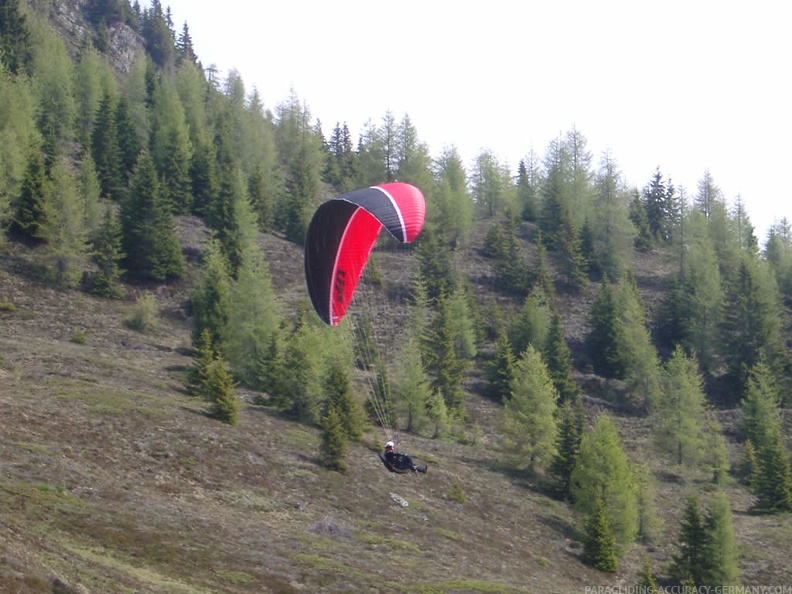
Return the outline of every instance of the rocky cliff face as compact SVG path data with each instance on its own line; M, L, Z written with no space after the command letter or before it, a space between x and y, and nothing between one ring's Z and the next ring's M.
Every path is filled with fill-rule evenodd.
M96 32L86 17L88 0L35 0L30 3L36 10L47 16L53 27L64 40L72 55L76 54L84 38L95 39ZM111 64L118 72L125 73L129 71L134 61L146 51L142 37L124 23L114 23L108 27L109 45L107 56Z

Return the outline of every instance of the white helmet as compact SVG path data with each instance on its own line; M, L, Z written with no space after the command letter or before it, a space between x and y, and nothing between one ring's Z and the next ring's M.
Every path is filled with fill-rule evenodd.
M388 441L385 445L385 449L390 449L394 448L394 442L392 441Z

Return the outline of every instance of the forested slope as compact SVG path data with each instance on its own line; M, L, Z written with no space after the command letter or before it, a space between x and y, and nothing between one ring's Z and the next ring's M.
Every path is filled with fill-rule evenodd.
M790 374L788 302L792 289L792 232L784 220L760 243L739 200L731 205L706 171L694 192L674 187L660 170L640 189L623 184L614 154L594 159L576 128L550 141L543 155L531 153L511 172L488 150L466 165L452 147L435 156L408 119L386 114L354 140L341 122L326 139L306 104L294 95L272 108L233 71L222 80L194 54L187 24L178 33L159 1L146 9L122 2L5 2L0 51L0 398L3 414L0 436L0 590L16 592L290 592L294 591L563 592L604 585L785 585L791 583L789 526L792 495L786 412ZM416 184L426 196L427 221L419 240L406 248L384 238L371 256L362 292L346 323L331 329L318 320L304 294L302 239L315 206L333 195L393 179ZM429 467L428 475L390 475L375 456L387 435Z

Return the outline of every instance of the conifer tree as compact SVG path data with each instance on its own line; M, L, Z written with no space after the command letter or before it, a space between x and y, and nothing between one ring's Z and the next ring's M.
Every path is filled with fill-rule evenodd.
M678 551L673 557L671 568L671 576L680 585L706 586L707 569L706 562L706 549L709 545L709 536L706 531L698 497L690 495L687 500L681 525L680 534L678 541Z
M454 326L449 300L442 296L437 303L437 315L434 321L434 326L429 337L431 357L426 368L432 376L433 388L437 390L442 394L449 409L461 415L464 410L464 394L461 387L464 372L467 366L465 360L461 358L456 348Z
M409 432L417 432L429 421L428 414L430 401L434 394L431 388L431 381L423 366L418 340L412 336L407 336L399 352L397 369L393 381L394 399L399 411L405 419L405 430Z
M473 222L474 210L474 203L468 190L467 175L462 158L455 147L447 147L437 160L436 166L438 181L436 192L428 192L427 199L427 220L431 223L432 227L440 230L442 243L449 245L454 245L466 243Z
M644 464L640 464L636 466L636 475L638 499L638 530L637 535L640 540L645 543L653 543L657 539L661 532L662 526L662 520L658 515L658 511L656 503L656 485L652 475L648 467Z
M583 432L585 418L583 408L579 401L566 401L559 409L557 424L558 428L556 454L548 471L555 477L557 494L563 500L569 501L572 497L571 477L577 461Z
M779 399L777 387L769 367L761 360L754 368L749 377L746 396L741 405L744 415L743 431L751 449L746 446L748 453L755 449L755 454L752 463L750 483L757 496L756 508L767 513L792 510L792 472L783 436L781 419L779 411Z
M213 347L211 333L209 329L205 328L201 333L200 337L194 348L193 362L187 374L186 389L191 394L197 396L205 397L204 391L209 382L209 378L212 366L215 360L216 353Z
M583 547L583 555L585 562L596 569L606 572L616 572L618 568L618 555L614 536L609 524L608 519L602 499L597 498L594 503L593 508L587 517Z
M347 450L347 440L342 423L341 416L333 406L330 406L325 416L321 422L322 434L322 463L326 468L344 473L348 468L345 458Z
M116 115L112 96L106 91L99 105L91 136L91 152L96 168L101 190L101 196L109 200L119 201L122 194L122 171L123 167L119 145Z
M139 159L129 196L123 204L121 219L123 234L123 249L127 256L125 260L128 270L157 281L179 278L185 273L185 266L175 229L175 225L172 215L161 198L155 169L151 158L144 151Z
M434 390L430 395L427 404L427 415L434 426L433 438L442 438L448 433L450 426L448 411L444 398L438 391Z
M505 332L501 332L495 346L495 352L493 358L489 361L487 366L488 394L492 399L498 402L506 402L510 394L512 380L514 376L516 361L510 342Z
M88 254L88 234L85 225L85 206L83 194L79 191L77 179L68 160L63 157L57 160L52 170L50 187L51 197L47 202L50 210L46 216L47 226L45 233L49 240L55 282L62 287L72 288L78 284L82 275L81 262Z
M526 465L529 472L533 472L536 467L544 468L552 461L557 452L556 448L557 428L555 418L558 396L540 352L530 345L521 355L515 364L513 377L510 383L510 394L504 405L503 418L504 449L518 460L519 466Z
M655 434L659 446L673 455L676 464L691 467L701 461L705 439L704 429L706 425L706 405L701 378L695 358L687 356L681 347L677 347L664 368L662 380L662 388L651 404L654 418Z
M658 590L657 583L652 572L652 567L651 562L648 557L645 557L642 563L638 581L636 585L636 589L643 594L657 594Z
M521 211L521 219L528 221L536 221L539 214L540 202L539 198L540 186L540 176L538 164L538 157L532 150L525 159L521 159L518 164L517 183L517 201Z
M9 72L15 75L24 72L31 58L32 43L31 36L24 14L19 9L19 0L4 0L0 6L0 13L2 17L0 21L0 66L7 68Z
M328 374L324 382L324 387L327 400L326 404L327 410L326 417L330 410L335 410L339 416L345 437L350 440L359 441L362 437L365 418L363 408L355 398L352 389L352 383L349 362L340 356L335 356L330 358Z
M571 353L565 339L560 315L556 312L552 317L546 340L543 349L543 357L555 387L562 401L572 401L576 399L579 393L579 387L571 378L572 364Z
M724 325L724 353L732 381L738 391L743 390L750 370L763 358L776 376L783 376L789 369L789 357L783 344L783 317L780 294L776 281L768 271L766 263L761 263L745 255L742 259L737 274L737 278L728 295Z
M619 313L617 296L613 286L605 279L596 295L589 316L589 326L590 330L585 340L586 349L592 361L594 372L602 376L619 379L623 379L626 373L626 363L624 359L626 351L624 335Z
M733 526L731 509L727 495L719 489L709 503L709 510L704 522L704 528L707 534L707 539L705 553L705 565L707 572L704 585L726 587L736 585L740 574L738 566L738 547Z
M449 247L441 242L435 229L430 226L425 226L417 241L416 254L419 265L419 276L425 288L431 302L435 302L442 296L449 296L452 292L456 285Z
M586 516L593 512L593 503L600 497L604 505L606 514L620 551L633 542L637 534L638 524L637 487L634 472L622 445L615 422L607 414L600 414L591 429L582 436L576 465L571 475L572 497L576 508Z
M47 241L46 230L48 228L47 213L52 211L47 204L48 197L46 177L43 156L36 146L29 154L19 197L16 202L14 214L12 220L11 231L27 240L34 241Z
M540 350L547 345L549 332L553 316L552 309L548 303L545 293L537 287L528 295L515 321L508 326L508 334L511 347L513 353L522 353L529 344Z
M203 390L206 399L211 403L210 410L210 415L214 418L231 425L236 425L238 421L239 402L234 393L234 383L222 357L218 356L210 366L206 384Z
M126 187L132 177L141 148L141 144L132 118L130 102L126 96L122 95L117 102L115 109L115 125L118 143L119 163L119 174L122 187Z
M192 337L193 345L197 345L202 338L202 334L205 330L209 332L211 338L210 342L214 350L221 350L223 338L226 334L229 312L231 305L231 282L227 262L220 249L219 243L214 239L210 239L206 244L200 271L195 287L191 295L191 302L193 314L193 330Z
M119 283L123 271L119 263L126 257L122 250L122 229L115 209L111 204L106 204L103 223L94 236L92 243L93 245L92 258L98 269L92 279L92 293L103 297L116 298L121 297L121 290Z
M636 250L643 252L650 250L653 244L653 239L646 208L640 197L637 193L630 202L629 211L629 217L636 230L636 234L634 246Z
M264 357L272 335L277 332L281 322L280 305L276 297L268 264L261 249L256 242L257 227L254 214L245 200L240 203L237 213L237 232L236 241L240 247L240 263L235 280L230 285L226 324L222 332L223 352L237 377L247 385L255 386L259 375L261 362Z

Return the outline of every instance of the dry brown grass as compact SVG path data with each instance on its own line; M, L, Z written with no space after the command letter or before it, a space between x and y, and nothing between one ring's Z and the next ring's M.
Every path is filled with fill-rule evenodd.
M625 440L635 458L647 460L658 479L658 504L666 526L656 544L633 546L617 575L604 575L581 564L577 519L567 506L544 495L540 479L504 470L491 447L496 441L497 406L473 394L467 408L480 429L477 443L405 437L405 448L431 467L427 475L405 476L386 473L376 455L379 437L374 431L349 449L350 470L345 476L321 469L316 452L320 441L317 430L287 421L271 409L253 405L253 394L239 390L244 403L239 427L228 427L205 416L203 405L182 391L191 333L185 307L190 284L151 288L161 313L160 325L148 333L134 332L124 324L135 302L98 300L78 292L47 289L30 277L24 265L30 254L12 244L0 263L0 302L14 305L0 312L0 592L150 593L443 592L582 592L586 586L633 585L644 554L662 571L673 551L682 499L691 488L705 496L710 488L701 477L681 479L648 449L648 427L643 419L621 419ZM729 487L741 549L744 583L755 585L792 585L790 519L750 515L750 494L736 482ZM285 304L303 298L301 250L270 235L260 241L270 261L278 264L274 280ZM197 220L180 220L183 244L192 254L206 235ZM459 257L475 268L475 287L488 298L487 262L471 251ZM586 296L580 302L565 298L571 338L580 334ZM396 504L394 494L410 503L406 508ZM652 274L652 263L644 262L644 276ZM72 339L81 332L83 343Z

